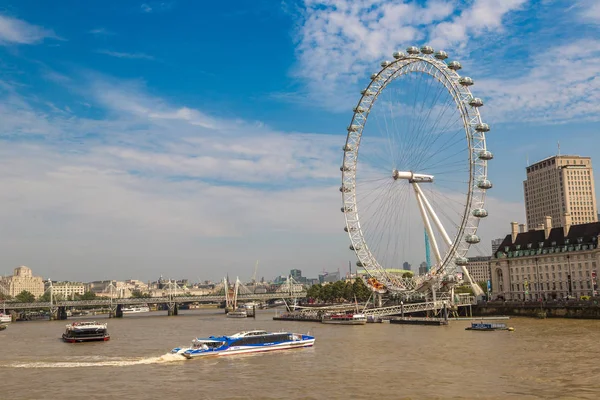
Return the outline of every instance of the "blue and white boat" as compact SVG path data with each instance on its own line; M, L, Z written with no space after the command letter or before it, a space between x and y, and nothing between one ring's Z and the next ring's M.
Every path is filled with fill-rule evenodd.
M232 355L299 348L310 347L314 345L315 338L309 335L286 332L279 332L271 333L261 330L255 330L237 333L229 336L211 336L207 338L198 338L194 339L189 347L177 347L170 352L174 354L179 354L188 359L199 357Z

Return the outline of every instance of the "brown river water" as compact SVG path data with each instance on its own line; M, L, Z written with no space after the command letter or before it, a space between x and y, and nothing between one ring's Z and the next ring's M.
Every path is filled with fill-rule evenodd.
M77 344L64 343L60 340L66 321L38 321L14 323L0 333L0 399L328 399L507 399L600 399L600 321L584 320L514 318L505 322L516 330L489 332L464 331L470 321L451 321L449 326L414 326L383 324L368 324L364 326L338 326L307 322L273 321L274 310L259 310L256 319L227 319L222 310L181 311L180 316L166 317L166 311L132 315L108 320L111 341ZM316 342L313 348L206 359L182 360L167 353L174 347L189 344L193 337L227 334L250 329L280 330L314 334Z

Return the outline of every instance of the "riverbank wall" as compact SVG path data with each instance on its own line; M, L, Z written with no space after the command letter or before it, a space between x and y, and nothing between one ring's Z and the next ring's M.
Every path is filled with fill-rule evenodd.
M586 319L600 319L600 305L594 302L593 301L567 303L561 302L556 303L550 302L482 302L472 307L473 316L489 316L494 315L517 316L540 318L563 318Z

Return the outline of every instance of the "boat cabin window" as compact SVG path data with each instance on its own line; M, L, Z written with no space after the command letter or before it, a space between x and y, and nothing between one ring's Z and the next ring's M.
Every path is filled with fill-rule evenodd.
M271 334L265 335L247 336L239 339L235 341L232 345L236 346L264 344L269 343L289 341L293 340L292 334L283 333L285 334Z

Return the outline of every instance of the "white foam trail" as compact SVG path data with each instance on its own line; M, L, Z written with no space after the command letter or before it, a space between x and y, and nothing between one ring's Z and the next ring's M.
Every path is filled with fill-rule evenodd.
M154 357L131 359L132 358L89 362L45 362L41 361L37 362L17 362L6 365L9 367L16 368L70 368L93 367L101 367L105 366L120 367L151 364L157 364L181 361L186 359L180 355L168 353L158 357Z

